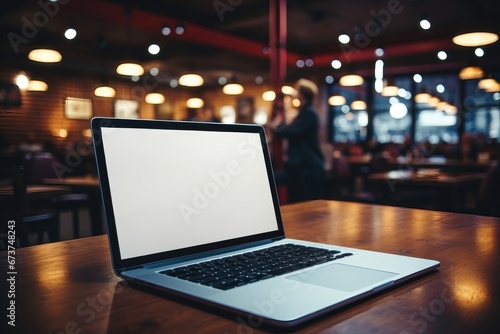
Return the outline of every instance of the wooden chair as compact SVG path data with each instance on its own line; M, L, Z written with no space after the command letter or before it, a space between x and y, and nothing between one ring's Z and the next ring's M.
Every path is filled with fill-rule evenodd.
M26 188L24 171L22 167L7 167L0 170L0 215L2 220L1 233L8 237L8 235L15 235L16 245L19 247L32 245L29 239L29 234L37 233L37 243L43 243L45 233L47 233L49 241L55 241L59 240L57 213L49 204L41 206L31 206L26 199ZM9 233L8 221L15 221L15 227ZM1 248L7 248L5 243Z
M53 154L49 152L30 153L25 157L25 161L27 184L43 184L43 179L57 179L61 177L57 172L58 169L61 164ZM79 213L80 209L87 209L89 206L89 196L85 193L74 193L69 191L52 197L55 207L59 214L65 211L69 211L72 213L73 231L75 237L79 237L79 227L80 223L79 218Z

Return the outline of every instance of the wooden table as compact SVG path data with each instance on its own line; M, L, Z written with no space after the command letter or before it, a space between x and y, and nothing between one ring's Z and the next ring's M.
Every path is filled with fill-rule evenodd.
M484 179L486 174L477 172L442 172L436 169L422 169L417 171L409 170L395 170L383 173L374 173L369 175L367 179L370 186L384 187L387 192L395 193L401 189L430 189L435 190L436 194L435 196L436 208L439 209L458 212L465 208L467 195L471 194L474 199L478 193L481 183Z
M498 333L500 326L500 218L332 201L314 201L284 206L282 210L287 236L307 240L436 259L441 262L440 270L327 315L298 329L299 333L382 333L386 334L435 333ZM205 308L164 295L158 296L147 291L123 284L112 272L106 235L30 247L16 250L15 259L15 283L16 329L18 333L187 333L261 333L267 330L255 325L251 320L222 315ZM7 253L2 252L1 272L7 273ZM7 291L5 286L2 300L6 301Z
M102 222L102 202L99 185L99 180L97 175L84 175L82 176L75 176L62 178L48 179L44 179L43 182L46 185L70 187L74 192L84 192L88 194L90 203L89 208L91 219L91 225L92 235L97 235L105 233Z
M492 162L485 160L479 160L475 161L463 159L451 159L440 156L433 156L424 158L409 160L406 157L400 156L398 157L389 159L389 165L393 168L417 170L423 168L438 168L458 172L468 171L469 172L485 172L491 164ZM352 168L369 167L373 157L369 154L361 156L353 156L347 157L347 161Z

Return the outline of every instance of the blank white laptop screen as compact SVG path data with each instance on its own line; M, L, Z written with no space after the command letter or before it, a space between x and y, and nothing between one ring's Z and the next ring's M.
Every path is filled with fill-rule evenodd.
M110 128L102 128L102 135L117 233L122 260L152 254L277 230L278 227L259 134L209 131Z

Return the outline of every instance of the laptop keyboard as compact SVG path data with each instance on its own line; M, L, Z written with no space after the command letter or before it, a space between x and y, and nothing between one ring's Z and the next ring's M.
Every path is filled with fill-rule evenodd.
M293 244L285 244L260 250L223 258L172 269L160 272L162 274L223 290L228 290L240 286L278 276L326 262L332 261L352 255L352 253L342 253L336 250L330 250Z

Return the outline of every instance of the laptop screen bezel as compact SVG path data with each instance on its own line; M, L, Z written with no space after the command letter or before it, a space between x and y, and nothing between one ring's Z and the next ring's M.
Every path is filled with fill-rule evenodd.
M124 270L143 265L161 261L165 261L188 257L243 245L261 241L281 239L285 237L278 196L264 128L260 125L248 124L231 124L160 120L119 119L115 118L96 117L91 120L91 128L98 174L100 183L101 193L113 265L115 272L119 273ZM231 132L258 133L261 142L277 224L277 230L264 233L227 240L153 254L126 259L122 259L119 246L114 212L104 148L102 133L102 128L156 129L165 130L185 130Z

